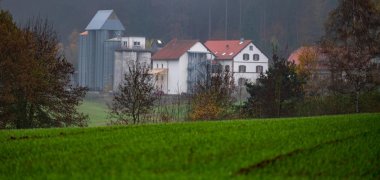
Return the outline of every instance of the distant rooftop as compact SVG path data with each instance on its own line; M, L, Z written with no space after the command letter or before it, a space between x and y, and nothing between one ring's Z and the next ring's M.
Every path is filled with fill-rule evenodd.
M231 60L237 55L246 47L253 41L249 40L243 40L245 41L237 40L210 40L205 43L205 46L212 51L215 55L217 60Z
M123 25L118 18L113 10L99 10L93 18L86 28L86 31L91 30L109 30L124 31L125 29Z
M166 46L155 54L152 58L154 60L177 60L185 53L198 42L200 41L196 40L183 40L173 39L173 40L169 42Z

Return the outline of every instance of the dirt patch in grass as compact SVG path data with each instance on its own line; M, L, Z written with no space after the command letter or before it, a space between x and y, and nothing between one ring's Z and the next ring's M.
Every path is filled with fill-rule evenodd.
M238 176L241 175L246 175L255 171L256 170L262 169L286 158L289 158L298 154L308 151L314 151L326 145L331 145L340 143L349 140L361 137L366 135L370 133L371 132L366 132L351 136L349 136L344 138L338 139L333 140L318 144L314 146L308 148L304 148L296 149L290 152L283 154L281 154L272 158L263 160L255 164L240 169L234 174Z
M7 139L10 141L24 140L28 140L43 139L47 138L64 137L69 136L82 134L86 133L84 131L81 131L73 133L68 133L60 132L59 134L55 135L49 135L37 136L39 135L27 136L28 135L24 136L11 136Z

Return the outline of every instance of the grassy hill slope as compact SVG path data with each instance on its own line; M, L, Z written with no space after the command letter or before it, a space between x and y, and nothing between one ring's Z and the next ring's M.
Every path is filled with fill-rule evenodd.
M232 178L303 178L307 177L322 178L359 178L380 179L380 114L362 114L358 115L328 116L322 117L292 119L252 120L151 125L144 125L124 127L114 127L75 129L53 129L10 131L0 131L0 179L24 179L25 177L37 179L65 179L132 178L168 178L172 179L185 178L200 178L209 179Z

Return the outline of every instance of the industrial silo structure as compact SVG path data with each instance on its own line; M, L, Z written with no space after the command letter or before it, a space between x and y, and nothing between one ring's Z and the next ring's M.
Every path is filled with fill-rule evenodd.
M110 83L105 81L111 81L109 77L113 72L113 67L114 61L113 56L108 55L113 52L117 47L106 44L107 40L114 38L121 37L125 30L125 28L116 15L113 10L99 10L96 14L85 29L86 31L80 34L79 43L79 85L88 87L90 91L104 91L106 86ZM111 50L106 48L113 48Z

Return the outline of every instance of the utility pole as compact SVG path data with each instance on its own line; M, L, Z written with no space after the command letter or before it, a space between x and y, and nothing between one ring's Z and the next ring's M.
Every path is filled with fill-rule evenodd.
M228 38L228 0L225 0L225 40L229 39Z

